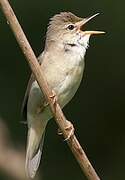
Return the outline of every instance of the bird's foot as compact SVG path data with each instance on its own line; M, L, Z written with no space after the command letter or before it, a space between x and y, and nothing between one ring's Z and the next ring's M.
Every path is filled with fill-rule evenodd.
M52 95L49 96L52 100L53 105L55 105L58 99L54 90L52 90Z
M73 137L74 135L74 129L73 125L70 121L66 120L66 124L65 129L67 132L67 138L63 141L66 141ZM63 134L59 128L58 131L58 135L62 135Z

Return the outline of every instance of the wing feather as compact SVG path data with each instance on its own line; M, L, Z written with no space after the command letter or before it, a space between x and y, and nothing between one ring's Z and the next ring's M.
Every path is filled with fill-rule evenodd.
M29 95L30 90L33 82L35 81L35 77L33 73L32 73L28 82L28 83L25 93L22 104L21 109L21 113L26 120L27 118L27 103ZM43 58L43 53L45 52L41 53L42 54L38 57L38 61L40 65L41 65Z

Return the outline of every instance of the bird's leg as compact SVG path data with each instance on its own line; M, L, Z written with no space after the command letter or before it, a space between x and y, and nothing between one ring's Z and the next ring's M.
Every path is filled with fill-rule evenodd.
M37 108L36 113L38 114L42 112L45 108L46 107L50 104L48 102L44 102L42 105Z
M36 113L38 114L42 112L48 105L49 107L49 103L45 101L42 105L37 108ZM52 100L53 105L56 105L57 99L57 98L56 94L54 90L52 90L52 94L49 96Z
M73 138L74 133L74 129L73 125L70 121L66 120L65 125L65 130L67 131L67 135L68 134L66 139L65 140L65 141L71 138L72 136ZM52 98L53 105L56 105L56 103L58 99L54 90L52 90L52 95L49 97ZM61 135L62 135L62 133L60 129L58 129L58 134Z
M65 125L66 123L65 127L65 131L66 129L68 136L67 134L67 138L63 141L66 141L74 136L74 129L73 124L69 121L67 119ZM60 129L58 129L58 135L62 135L62 133Z
M52 99L53 105L55 105L57 101L57 96L54 90L52 90L52 95L48 96Z
M44 102L44 104L42 104L42 105L38 107L36 112L37 114L41 113L44 109L44 108L48 106L50 104L48 102ZM52 91L52 95L50 95L50 97L52 100L53 105L55 105L57 101L57 97L55 92L54 91L53 89Z

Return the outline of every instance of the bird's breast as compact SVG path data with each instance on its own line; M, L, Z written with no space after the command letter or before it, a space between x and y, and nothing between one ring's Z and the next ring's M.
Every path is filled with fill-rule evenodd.
M55 89L56 92L58 96L59 102L62 107L66 105L72 98L75 94L79 86L82 79L84 67L84 61L82 58L82 61L78 63L74 63L70 64L69 65L70 68L67 68L66 72L65 70L65 77L63 81L59 83L59 84Z
M42 67L43 72L50 87L56 92L58 101L62 108L63 107L72 99L72 98L75 94L80 84L82 78L84 67L84 59L83 59L78 56L76 58L73 56L67 56L69 55L63 56L64 55L57 56L57 53L56 56L50 56L45 59L41 65ZM39 87L38 83L35 80L31 88L29 97L28 102L28 107L27 107L30 118L35 116L38 119L42 119L40 118L46 119L50 119L52 116L51 112L48 107L43 110L41 107L44 107L45 100L44 96ZM41 113L38 113L39 108L41 111Z

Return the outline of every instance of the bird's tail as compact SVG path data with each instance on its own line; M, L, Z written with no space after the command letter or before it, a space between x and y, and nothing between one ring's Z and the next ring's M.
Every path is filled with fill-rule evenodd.
M35 123L35 126L31 126L28 131L28 136L27 140L28 140L27 146L26 157L25 168L27 177L31 178L35 178L34 177L39 166L42 153L43 146L45 133L45 126L47 125L44 125L44 127L40 127L42 126L38 124L36 125Z

